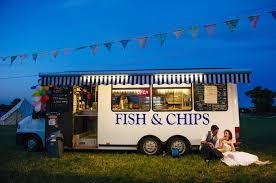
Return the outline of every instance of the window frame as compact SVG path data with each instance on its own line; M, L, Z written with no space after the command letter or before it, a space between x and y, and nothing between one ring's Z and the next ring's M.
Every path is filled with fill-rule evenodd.
M193 104L194 106L194 111L201 112L225 112L229 110L229 102L228 95L229 97L228 92L228 85L226 84L212 84L200 83L202 86L202 84L205 85L217 85L215 86L220 85L225 85L226 87L226 97L227 101L226 106L226 110L196 110L195 105L195 99ZM195 94L196 90L195 89L196 85L199 85L197 84L193 84L193 94L195 98ZM210 104L213 105L217 105L215 104Z
M160 87L162 86L154 87L152 85L151 89L152 88L151 96L152 110L152 111L157 112L165 112L180 111L192 111L193 109L193 89L192 85L189 87L184 86L186 87ZM153 96L154 98L153 94L153 90L155 89L190 89L191 91L191 109L189 110L182 110L184 109L178 110L156 110L154 109Z
M112 84L111 91L111 105L110 105L112 113L113 112L149 112L151 109L151 86L145 87L137 87L121 88L114 88ZM113 89L120 90L125 90L130 89L128 90L135 89L146 89L144 88L149 89L149 109L147 110L142 109L144 110L137 109L133 110L134 109L130 110L131 109L125 110L113 110L112 105L112 93Z

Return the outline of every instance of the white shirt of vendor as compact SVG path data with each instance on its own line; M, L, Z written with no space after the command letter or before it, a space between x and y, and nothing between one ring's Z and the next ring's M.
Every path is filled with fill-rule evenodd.
M206 141L206 140L208 136L209 131L208 133L207 131L207 133L203 135L200 142L205 141ZM217 139L215 144L214 147L214 148L218 148L219 146L219 140ZM214 136L213 135L211 132L211 138L214 138L212 137L216 138L217 136L218 135ZM202 145L202 143L199 148L199 151L201 149Z

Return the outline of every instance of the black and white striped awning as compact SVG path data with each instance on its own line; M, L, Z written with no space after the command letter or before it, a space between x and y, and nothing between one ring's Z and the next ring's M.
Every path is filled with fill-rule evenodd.
M42 85L44 86L48 85L67 86L80 85L78 86L93 85L105 85L114 84L112 85L121 84L125 85L128 84L133 85L156 84L164 84L201 83L217 84L234 83L250 83L250 78L251 72L232 72L234 71L228 73L224 72L208 73L178 73L160 74L162 73L154 74L134 74L130 73L126 74L112 74L90 75L86 73L75 75L71 73L67 76L66 73L60 74L52 74L54 75L46 74L40 74L42 81Z

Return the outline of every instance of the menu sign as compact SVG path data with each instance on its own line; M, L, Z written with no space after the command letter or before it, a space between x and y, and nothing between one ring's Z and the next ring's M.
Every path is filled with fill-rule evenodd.
M204 86L204 103L217 104L217 86L207 85L208 86Z
M227 87L227 85L225 84L195 84L194 87L194 107L196 111L227 111L228 109Z
M54 89L52 91L52 111L60 112L64 112L68 111L69 97L69 88L67 87L54 87Z

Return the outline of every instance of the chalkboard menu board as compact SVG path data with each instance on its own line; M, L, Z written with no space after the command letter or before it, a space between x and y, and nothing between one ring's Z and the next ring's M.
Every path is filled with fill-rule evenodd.
M213 85L207 84L195 84L194 87L194 109L197 111L227 111L228 109L227 86L226 84L211 84ZM205 100L205 96L206 94L210 95L208 100ZM212 99L212 98L216 97L216 100ZM207 103L205 102L211 101L213 102ZM210 91L204 91L206 90L212 90ZM216 93L213 92L216 91Z
M69 98L70 92L69 87L54 87L52 90L51 105L51 109L49 110L56 112L67 112L69 108Z

